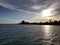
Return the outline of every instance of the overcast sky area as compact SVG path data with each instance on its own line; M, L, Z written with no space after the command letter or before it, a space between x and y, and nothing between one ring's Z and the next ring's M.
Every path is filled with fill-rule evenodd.
M5 23L3 24L8 23L14 23L12 24L17 23L18 23L22 21L23 20L30 22L34 22L47 21L50 19L53 20L59 20L60 18L60 0L0 0L0 23ZM46 17L48 16L43 17L45 16L41 14L43 10L49 10L45 12L48 12L51 8L51 12L50 10L51 14L51 16Z

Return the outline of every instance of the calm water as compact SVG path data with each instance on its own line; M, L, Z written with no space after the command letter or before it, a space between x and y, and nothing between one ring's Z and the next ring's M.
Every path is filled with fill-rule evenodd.
M0 45L60 45L59 42L60 44L60 26L46 25L0 25Z

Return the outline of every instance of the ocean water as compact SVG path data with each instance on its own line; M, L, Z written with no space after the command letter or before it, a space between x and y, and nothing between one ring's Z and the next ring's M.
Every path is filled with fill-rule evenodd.
M60 26L54 25L0 25L0 45L60 45Z

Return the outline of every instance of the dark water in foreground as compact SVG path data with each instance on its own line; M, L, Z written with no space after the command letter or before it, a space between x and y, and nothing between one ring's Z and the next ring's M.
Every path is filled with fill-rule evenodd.
M0 25L0 45L60 45L59 42L60 44L60 26L46 25Z

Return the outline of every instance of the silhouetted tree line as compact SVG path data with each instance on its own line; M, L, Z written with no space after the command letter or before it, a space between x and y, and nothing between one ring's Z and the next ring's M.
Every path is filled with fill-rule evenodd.
M39 22L41 23L32 22L34 23L26 22L24 20L20 23L17 24L26 24L30 25L28 24L37 25L60 25L60 21L55 21L57 20L53 21L49 20L49 22Z

